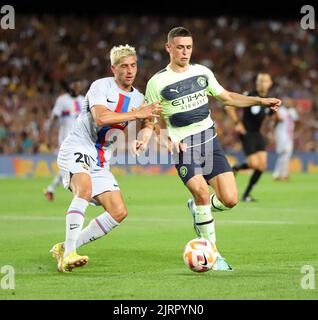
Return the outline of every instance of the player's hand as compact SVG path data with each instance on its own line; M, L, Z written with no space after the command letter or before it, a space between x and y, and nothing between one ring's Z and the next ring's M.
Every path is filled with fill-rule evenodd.
M236 132L237 132L242 135L245 135L246 134L246 130L244 126L241 122L240 122L236 124L235 127Z
M135 155L139 156L141 151L142 152L145 151L147 147L147 143L145 141L141 140L134 140L131 146L131 151L133 155Z
M173 154L175 152L180 153L180 151L185 152L187 151L187 145L186 143L174 142L172 142L169 138L168 143L168 149L171 154Z
M261 99L261 103L263 106L267 106L270 107L273 111L277 112L280 105L281 105L282 101L280 99L274 98L263 98Z
M136 117L136 119L145 119L153 117L159 117L162 110L162 107L158 106L159 102L155 102L151 104L147 105L146 101L142 106L137 109L135 109L131 112L134 112Z

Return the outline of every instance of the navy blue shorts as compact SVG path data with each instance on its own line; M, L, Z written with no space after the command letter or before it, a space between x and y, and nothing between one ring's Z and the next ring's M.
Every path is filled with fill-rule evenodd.
M180 142L187 143L188 147L186 152L174 153L173 157L178 174L185 185L194 175L202 175L207 182L212 178L224 172L232 172L232 169L226 158L223 150L215 134L215 130L213 127L199 133L185 138Z

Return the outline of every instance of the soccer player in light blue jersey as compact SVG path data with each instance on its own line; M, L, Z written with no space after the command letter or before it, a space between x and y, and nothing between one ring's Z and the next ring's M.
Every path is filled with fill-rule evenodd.
M226 105L237 107L247 107L257 104L263 107L268 106L276 111L281 103L280 99L246 96L226 90L217 81L212 71L202 65L190 63L193 46L193 39L190 31L182 27L176 27L169 32L165 50L170 54L170 62L168 66L154 75L148 82L145 97L148 103L159 101L162 108L162 116L160 120L160 126L168 129L169 147L173 154L176 168L181 179L193 196L188 202L188 206L193 216L193 223L198 236L208 239L215 244L216 240L214 222L212 212L228 210L237 204L237 189L234 175L231 168L217 139L213 121L211 117L208 96L212 96ZM214 270L232 270L228 263L219 255ZM214 193L210 196L209 185L214 189Z

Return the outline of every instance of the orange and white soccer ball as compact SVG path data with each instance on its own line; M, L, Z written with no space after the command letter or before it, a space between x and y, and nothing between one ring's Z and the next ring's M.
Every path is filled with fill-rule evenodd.
M196 238L189 241L186 245L183 252L183 258L185 263L192 271L197 272L204 272L212 269L213 266L217 259L218 253L216 246L210 241L206 239L202 238Z

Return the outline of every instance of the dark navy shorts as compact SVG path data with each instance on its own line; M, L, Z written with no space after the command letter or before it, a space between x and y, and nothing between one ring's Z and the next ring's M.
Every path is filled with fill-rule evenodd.
M248 156L257 152L266 150L266 145L265 140L261 133L259 132L248 132L244 135L240 135L240 139L242 143L243 149L246 156Z
M174 153L173 157L178 174L185 185L194 175L202 175L207 182L212 178L224 172L232 172L232 169L226 158L223 150L215 134L215 130L213 127L199 133L185 138L180 142L187 143L188 148L186 152Z

